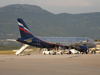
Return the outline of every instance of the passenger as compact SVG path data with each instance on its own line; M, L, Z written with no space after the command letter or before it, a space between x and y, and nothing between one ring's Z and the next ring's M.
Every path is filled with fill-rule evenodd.
M94 54L96 54L96 49L94 49Z
M59 45L59 50L61 50L61 47Z
M91 49L89 49L89 54L91 54L90 51L91 53Z
M39 50L39 54L41 51L41 47Z
M56 47L57 52L59 49L59 47Z
M91 54L93 54L93 50L92 49Z
M89 48L87 51L88 55L89 53Z

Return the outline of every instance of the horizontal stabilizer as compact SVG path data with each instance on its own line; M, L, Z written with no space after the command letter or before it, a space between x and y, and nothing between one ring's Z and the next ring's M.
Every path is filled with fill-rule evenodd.
M16 41L16 39L7 39L7 41Z

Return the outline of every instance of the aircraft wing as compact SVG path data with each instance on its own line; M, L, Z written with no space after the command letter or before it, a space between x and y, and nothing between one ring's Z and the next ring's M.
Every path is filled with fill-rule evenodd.
M23 40L29 43L33 41L31 40L34 38L30 38L25 40Z
M75 48L82 45L86 45L88 43L86 42L81 42L77 43L74 43L69 45L69 47L74 47Z

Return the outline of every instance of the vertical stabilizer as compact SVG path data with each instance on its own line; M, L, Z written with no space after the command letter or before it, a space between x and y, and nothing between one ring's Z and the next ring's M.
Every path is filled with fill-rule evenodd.
M21 38L24 38L33 37L32 32L31 34L30 30L22 19L18 19L17 18L19 27Z

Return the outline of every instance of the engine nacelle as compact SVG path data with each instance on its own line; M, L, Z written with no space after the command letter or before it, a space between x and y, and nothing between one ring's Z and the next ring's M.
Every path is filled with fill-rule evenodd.
M86 52L88 48L86 47L88 46L79 46L80 48L80 50L78 51L82 52Z

